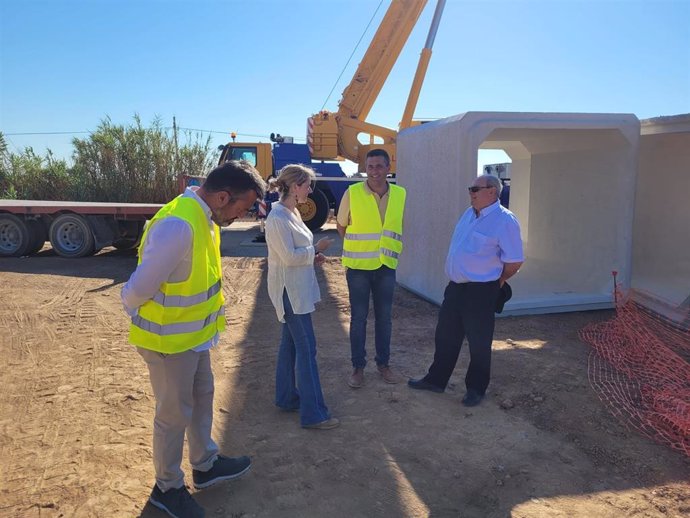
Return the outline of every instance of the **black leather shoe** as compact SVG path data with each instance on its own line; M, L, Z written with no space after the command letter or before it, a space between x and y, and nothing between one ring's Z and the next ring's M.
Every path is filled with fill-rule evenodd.
M481 402L484 396L473 390L468 390L462 400L462 404L467 407L471 407L476 406Z
M424 379L426 378L422 378L417 380L412 379L408 380L408 387L419 390L426 390L437 393L443 393L445 389L432 384Z

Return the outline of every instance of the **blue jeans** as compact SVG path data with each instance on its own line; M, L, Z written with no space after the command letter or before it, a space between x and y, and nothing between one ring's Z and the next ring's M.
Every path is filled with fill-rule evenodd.
M276 374L276 395L275 404L282 409L289 411L299 409L301 425L305 426L322 422L330 418L322 393L316 360L316 341L310 314L294 314L286 290L283 294L284 316L285 322L282 326L282 335L278 355Z
M392 328L391 313L396 277L396 270L383 265L375 270L360 270L348 268L346 274L351 310L350 331L351 357L353 368L362 368L366 367L366 352L365 347L367 322L370 294L372 295L375 321L375 340L376 354L375 359L377 366L388 366L390 355L390 345Z

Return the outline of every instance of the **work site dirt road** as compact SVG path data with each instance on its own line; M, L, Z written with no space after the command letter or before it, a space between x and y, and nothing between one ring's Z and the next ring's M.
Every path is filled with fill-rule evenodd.
M364 387L355 391L346 385L350 370L348 333L349 309L344 270L334 256L317 272L323 299L314 315L319 365L326 403L343 424L331 431L301 430L297 414L278 411L273 404L274 372L280 328L267 294L265 258L236 257L226 248L223 260L228 329L212 356L216 382L214 434L223 452L230 455L250 454L253 468L244 478L193 493L211 517L263 517L681 517L690 514L689 461L682 454L628 431L600 402L587 381L589 347L578 340L578 330L588 323L611 317L611 311L502 318L497 321L492 380L487 399L469 410L461 405L468 354L465 346L449 388L444 394L413 391L404 384L386 385L369 363ZM134 254L107 249L94 257L81 260L60 259L47 247L35 258L1 259L0 358L0 517L163 517L147 500L154 478L151 454L153 399L145 363L127 341L128 319L121 309L119 292L137 263ZM424 374L433 356L433 332L439 308L400 288L394 297L392 367L408 378ZM369 327L368 355L373 356L373 325Z

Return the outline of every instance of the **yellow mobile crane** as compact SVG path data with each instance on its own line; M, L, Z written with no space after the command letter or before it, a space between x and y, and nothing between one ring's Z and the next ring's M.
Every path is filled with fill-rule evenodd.
M249 160L267 179L288 163L304 163L314 168L319 176L316 187L305 204L298 206L304 221L311 230L320 228L327 219L330 207L337 211L342 196L350 183L339 164L325 161L340 161L347 159L357 163L359 171L364 171L366 153L373 148L385 148L391 158L391 172L395 173L396 155L395 148L397 131L366 122L367 117L401 51L428 0L392 0L390 5L351 82L343 92L337 112L322 111L308 118L307 144L295 144L290 137L271 134L271 141L275 144L233 141L221 147L220 163L233 159ZM431 55L431 50L446 0L438 0L427 39L421 55L399 128L404 129L416 123L412 118Z
M402 49L428 0L393 0L352 80L343 92L337 113L322 111L312 116L308 121L308 144L312 159L329 160L347 159L357 163L360 171L365 171L364 163L367 152L373 148L384 148L392 158L391 171L395 172L396 154L395 150L397 131L370 123L366 119ZM434 15L427 39L423 49L399 128L404 129L416 123L412 118L431 56L432 48L446 0L439 0ZM360 142L362 136L367 142Z

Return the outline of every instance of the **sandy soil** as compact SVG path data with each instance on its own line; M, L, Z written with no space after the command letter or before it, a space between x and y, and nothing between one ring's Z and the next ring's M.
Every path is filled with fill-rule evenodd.
M343 424L334 431L302 430L295 414L279 412L272 404L274 370L279 326L266 292L264 258L224 257L229 329L212 355L216 379L215 436L225 454L251 454L253 470L242 479L194 493L209 516L224 517L678 517L690 514L689 461L679 453L630 432L606 411L587 382L588 347L577 339L577 331L588 322L609 317L607 311L499 319L497 325L492 382L487 400L471 411L460 405L468 356L465 347L448 392L438 395L385 384L369 367L366 386L359 390L348 389L349 362L347 289L342 268L334 258L319 272L323 301L315 315L321 373L327 404ZM164 515L146 503L153 481L150 445L154 404L145 365L126 340L127 320L120 308L119 291L136 264L133 255L107 249L94 258L66 261L45 250L37 258L1 260L0 358L0 517L159 517ZM399 288L395 296L392 366L406 376L423 375L433 355L433 334L438 308Z

